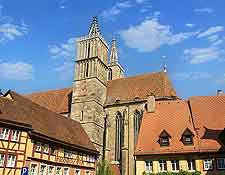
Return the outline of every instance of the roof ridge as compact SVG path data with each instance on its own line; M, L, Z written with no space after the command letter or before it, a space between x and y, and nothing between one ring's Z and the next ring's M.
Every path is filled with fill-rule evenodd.
M60 91L68 89L67 90L72 89L72 87L64 87L66 88L56 89L51 89L44 91L39 91L27 94L23 94L26 96L34 95L39 94L46 93Z
M160 72L155 72L147 73L139 74L132 76L125 77L112 80L108 80L108 82L119 80L125 79L129 79L143 76L147 75L160 74L167 74L164 72L158 71Z

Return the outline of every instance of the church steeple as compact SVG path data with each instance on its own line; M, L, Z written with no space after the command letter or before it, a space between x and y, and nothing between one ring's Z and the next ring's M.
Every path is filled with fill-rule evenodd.
M91 37L93 37L100 36L101 32L100 34L99 24L98 26L98 21L97 17L93 17L93 19L90 27L88 36Z
M112 46L110 54L110 57L109 64L113 65L111 64L117 64L118 62L118 56L116 43L116 39L114 37L112 40Z
M109 63L108 67L109 67L108 79L111 80L120 78L124 77L124 71L122 67L119 63L119 59L117 49L116 43L116 39L114 37L112 40L111 52L110 53Z

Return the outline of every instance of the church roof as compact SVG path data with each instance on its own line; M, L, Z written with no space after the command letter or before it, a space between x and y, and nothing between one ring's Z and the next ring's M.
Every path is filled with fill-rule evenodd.
M52 90L41 92L34 93L26 95L29 99L43 107L47 108L48 109L57 113L66 113L70 112L70 108L72 99L72 88L63 88L65 89Z
M10 121L13 123L22 123L31 126L31 134L34 133L37 135L43 136L47 139L48 138L58 143L65 144L70 147L93 153L97 153L97 151L81 125L81 124L71 119L55 113L47 109L42 107L28 99L12 91L9 91L8 94L10 94L10 98L4 97L0 97L0 120L5 120Z
M210 152L225 151L225 148L220 139L220 135L223 131L225 127L225 96L205 96L203 97L192 97L188 99L188 101L179 100L171 101L160 101L156 102L156 109L154 113L144 113L144 114L135 153L137 155L169 154L179 153L198 152ZM160 147L160 144L158 143L159 135L162 130L166 130L171 136L170 141L170 145L166 147ZM181 137L186 129L189 129L194 136L193 145L189 145L187 146L182 143Z
M129 77L108 81L107 86L107 97L106 104L110 104L114 103L119 100L120 101L130 101L138 98L139 99L147 99L148 95L153 95L157 98L158 97L174 97L176 96L176 92L172 85L172 84L168 77L167 73L162 72L158 72L156 73L151 73L139 75L137 76Z
M155 95L157 99L157 97L172 97L176 96L176 92L171 83L168 77L167 73L161 72L156 73L151 73L135 76L118 79L107 81L107 95L106 104L114 104L117 100L124 101L131 101L136 98L141 99L146 99L148 95ZM34 102L48 109L58 113L70 113L70 108L72 97L72 88L67 88L63 89L53 90L48 91L36 93L25 95Z

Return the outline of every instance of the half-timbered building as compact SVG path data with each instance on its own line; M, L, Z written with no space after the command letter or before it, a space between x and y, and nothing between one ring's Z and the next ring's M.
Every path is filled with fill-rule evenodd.
M34 103L22 96L9 90L5 95L0 96L0 175L20 175L23 167L27 167L30 175L90 175L94 174L95 170L96 159L98 158L98 152L95 148L81 125L77 122L71 119L55 113Z

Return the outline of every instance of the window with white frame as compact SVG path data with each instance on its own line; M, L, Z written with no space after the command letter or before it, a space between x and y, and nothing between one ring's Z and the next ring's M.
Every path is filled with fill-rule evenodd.
M20 131L16 130L12 130L12 135L11 140L14 141L18 142L19 140Z
M35 144L36 148L35 146L35 151L40 152L41 152L41 146L42 146L40 142L38 142Z
M225 158L218 158L217 161L217 169L221 170L225 169Z
M159 168L160 172L164 172L167 171L167 165L166 160L159 160Z
M62 168L60 167L56 167L56 173L54 174L58 175L62 175Z
M1 153L0 154L0 167L4 166L5 155Z
M153 162L150 160L149 160L145 162L145 171L149 173L152 173L153 171Z
M0 131L0 139L8 140L9 136L9 131L11 131L7 128L2 128Z
M16 156L15 155L9 154L7 160L7 167L15 167L16 160Z
M54 166L49 165L48 167L48 171L47 175L54 175Z
M63 175L69 175L69 168L65 167L64 166Z
M81 175L81 170L80 169L76 169L75 171L75 175Z
M46 175L46 172L47 166L43 164L41 164L39 170L39 175Z
M37 164L31 164L30 173L30 175L37 175L38 171L38 169Z
M196 166L195 161L196 160L190 159L188 161L187 159L188 167L188 171L195 171L196 170Z
M213 160L211 159L205 159L204 162L204 170L213 170Z
M49 153L49 145L48 144L44 144L43 151L45 153Z
M67 150L64 150L64 157L68 158L72 158L72 152Z
M179 160L172 160L171 163L172 167L172 171L179 171L180 169L179 164Z

